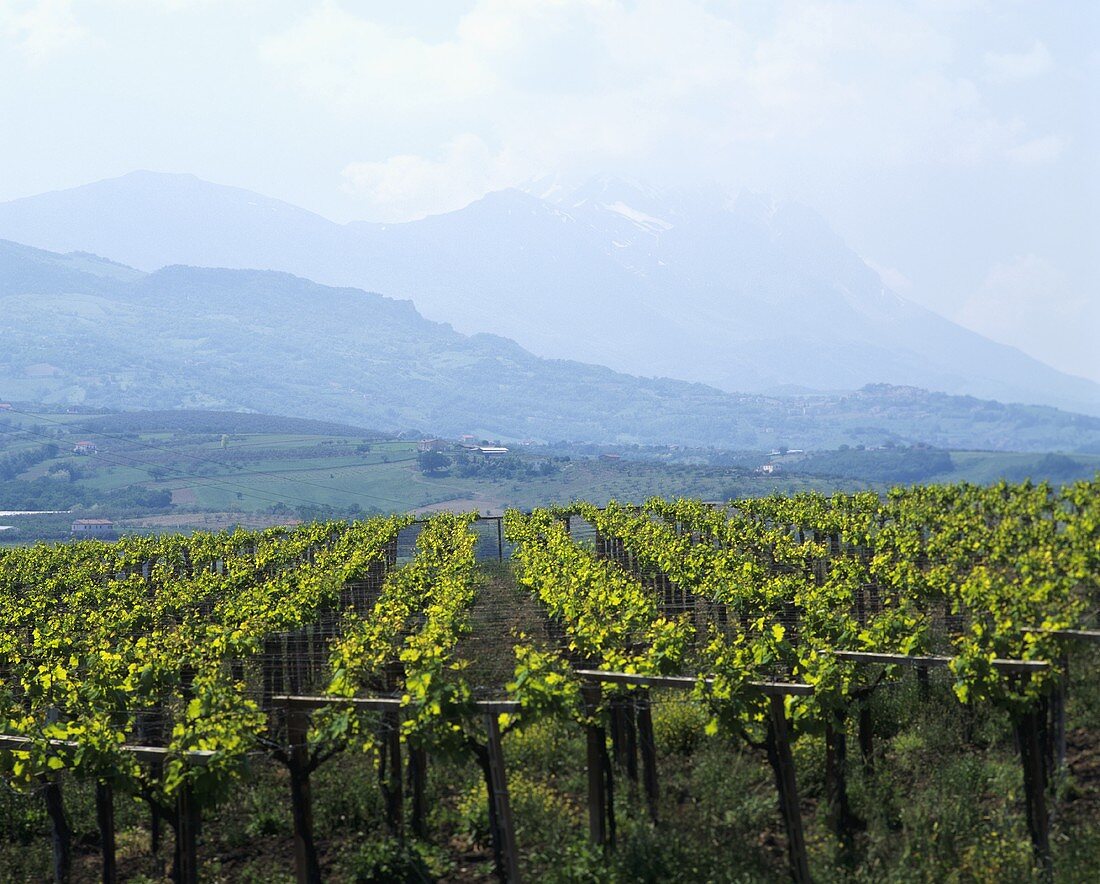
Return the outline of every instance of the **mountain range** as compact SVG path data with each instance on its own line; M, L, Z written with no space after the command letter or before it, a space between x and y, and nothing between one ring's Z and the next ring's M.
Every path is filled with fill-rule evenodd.
M138 409L200 408L251 411L349 423L380 430L407 430L493 439L586 440L614 443L669 443L749 449L922 442L945 447L1100 452L1100 419L1038 406L1009 405L897 386L875 385L852 393L779 397L729 393L700 383L636 377L593 364L539 358L508 339L488 334L467 335L421 316L410 302L350 288L328 287L282 272L169 266L150 273L86 253L60 254L0 240L0 400Z
M137 172L119 178L0 204L0 237L58 252L89 251L150 272L171 264L286 271L331 286L359 288L414 302L421 314L466 334L487 332L509 338L536 356L594 363L639 376L679 378L735 394L853 390L875 382L1014 402L1039 403L1100 415L1100 385L1056 371L1023 353L980 336L896 294L814 211L751 193L664 190L604 177L570 188L549 182L493 193L459 211L402 224L336 223L286 203L185 175Z

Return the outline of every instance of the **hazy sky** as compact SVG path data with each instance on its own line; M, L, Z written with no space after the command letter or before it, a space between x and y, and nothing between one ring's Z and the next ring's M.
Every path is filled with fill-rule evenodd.
M1100 380L1100 4L1097 0L808 0L804 2L537 0L280 2L264 0L0 0L0 201L142 169L186 172L285 199L337 219L400 220L457 208L487 192L545 174L618 173L666 185L710 181L800 200L816 208L899 292L1061 368Z

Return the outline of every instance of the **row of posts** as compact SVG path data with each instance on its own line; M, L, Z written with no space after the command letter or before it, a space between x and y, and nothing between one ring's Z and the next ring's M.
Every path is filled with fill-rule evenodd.
M640 777L650 815L657 822L658 780L649 691L645 688L609 696L606 718L599 713L604 694L599 682L589 681L582 689L586 718L587 809L590 839L594 844L613 850L616 840L614 769L624 772L636 789ZM1040 867L1050 874L1049 809L1045 798L1055 771L1064 763L1064 729L1059 733L1054 707L1065 702L1058 691L1047 702L1014 716L1014 728L1022 765L1028 828ZM297 880L314 884L322 879L314 840L310 775L317 764L308 747L309 709L335 701L310 697L304 707L283 696L287 711L287 731ZM786 832L790 876L797 882L811 881L799 803L799 797L783 694L777 690L768 696L768 728L764 746L775 780L779 808ZM519 881L519 864L496 704L487 703L484 715L486 742L477 752L488 792L494 858L498 877L506 881ZM401 834L403 801L398 709L395 701L359 701L382 704L379 780L387 800L387 821L394 834ZM844 781L846 728L843 715L826 733L826 790L830 821L843 849L848 848L857 821L849 809ZM197 844L201 828L199 808L187 780L183 783L171 811L159 811L175 828L174 878L186 884L199 881ZM44 778L44 797L53 832L55 881L68 882L71 865L71 834L64 810L60 782L54 777ZM95 807L101 842L104 884L116 882L113 791L108 781L96 784ZM424 784L426 780L426 753L420 747L408 747L408 771L411 790L413 834L425 836ZM860 747L865 766L874 764L870 728L860 721Z

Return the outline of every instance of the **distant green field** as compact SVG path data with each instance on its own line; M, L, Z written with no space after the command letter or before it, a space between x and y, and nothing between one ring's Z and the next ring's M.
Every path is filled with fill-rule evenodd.
M436 471L420 469L416 439L384 438L360 428L264 415L206 412L159 412L94 415L20 410L0 412L0 510L67 510L63 515L0 518L15 529L0 532L0 543L66 536L73 518L104 517L115 520L122 530L160 530L236 523L271 524L328 515L449 508L497 513L508 507L526 508L575 500L642 500L654 496L714 499L806 490L880 489L913 481L991 483L1001 478L1070 481L1100 472L1100 456L905 449L775 453L653 448L617 452L592 446L515 447L503 461L490 463L451 444L442 454L451 463ZM73 453L77 441L94 442L94 454ZM472 475L461 475L463 462Z
M1004 479L1011 481L1021 481L1028 478L1035 480L1048 480L1056 483L1094 474L1100 470L1100 455L1074 455L1070 457L1059 455L1039 455L1031 453L958 451L951 454L957 468L953 473L934 476L933 481L942 482L964 480L980 484L992 483ZM1080 469L1076 470L1069 466L1069 462L1080 464Z

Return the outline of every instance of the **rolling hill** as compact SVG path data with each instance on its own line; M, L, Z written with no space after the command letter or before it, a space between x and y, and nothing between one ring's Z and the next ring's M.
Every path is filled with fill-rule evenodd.
M413 428L455 436L466 433L489 439L581 440L718 446L723 448L828 447L893 441L930 443L941 447L1095 452L1100 444L1100 419L1034 406L1015 406L888 385L871 386L854 393L792 397L730 394L706 385L659 378L640 378L581 362L541 359L509 340L489 334L465 335L421 316L411 304L355 289L323 286L285 273L172 266L148 274L85 254L63 255L5 242L0 249L0 330L0 400L143 409L196 408L257 411L393 431Z
M536 355L595 363L638 375L674 377L715 386L728 392L839 391L882 382L1014 402L1042 403L1100 415L1100 385L1061 373L1019 352L977 335L899 296L815 214L806 208L757 195L667 191L600 177L577 189L551 185L493 193L459 211L404 224L335 224L316 214L244 190L211 184L190 176L141 172L84 186L0 204L0 236L57 251L88 250L152 272L167 264L281 270L336 286L352 286L412 300L423 314L466 333L491 332L514 340Z

